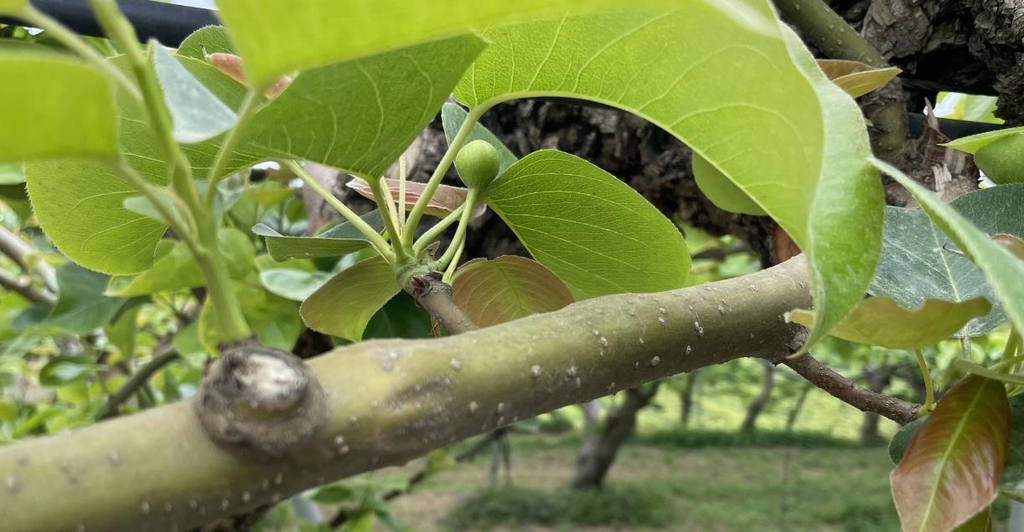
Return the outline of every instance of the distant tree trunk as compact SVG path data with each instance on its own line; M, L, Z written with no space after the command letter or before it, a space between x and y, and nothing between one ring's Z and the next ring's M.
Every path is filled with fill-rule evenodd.
M792 432L799 415L811 390L814 386L810 383L806 383L803 387L796 401L788 414L785 430L786 434Z
M583 489L600 487L616 456L617 452L622 444L635 427L637 412L651 402L660 384L660 380L645 386L629 389L624 392L624 398L622 403L608 412L602 430L588 432L585 436L578 455L575 475L571 485L575 489Z
M861 444L865 446L879 446L887 444L887 440L879 434L879 418L878 414L871 412L865 412L859 432ZM890 384L892 376L892 367L881 367L873 370L869 369L865 374L867 388L872 391L880 393Z
M745 417L740 429L743 432L752 432L755 428L757 419L765 408L769 400L774 387L775 367L772 363L766 360L759 359L765 370L765 376L763 386L759 395L748 405Z
M686 428L691 419L694 402L694 393L697 382L698 370L695 370L685 375L683 387L680 391L681 403L681 424L683 428Z

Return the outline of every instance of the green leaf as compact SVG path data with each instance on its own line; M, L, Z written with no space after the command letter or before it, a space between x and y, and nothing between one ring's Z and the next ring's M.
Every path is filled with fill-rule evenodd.
M159 292L187 289L205 285L205 280L192 254L186 245L179 241L161 240L156 249L156 261L151 268L133 277L114 277L107 288L106 294L125 297L147 295ZM253 268L255 248L243 232L233 228L223 228L218 233L218 242L232 279L243 279Z
M333 276L327 272L315 271L305 271L289 268L276 268L265 270L259 273L260 282L269 292L293 301L303 301L323 286Z
M88 268L110 274L132 274L148 268L152 264L154 250L165 230L164 225L148 217L128 211L122 204L125 199L138 194L136 190L102 164L83 160L64 160L60 161L32 162L26 164L26 179L35 214L47 235L58 249L70 259Z
M900 73L900 69L894 67L876 68L857 61L824 59L818 59L817 63L822 72L836 85L852 97L856 98L885 86Z
M954 359L951 364L952 368L958 371L983 377L997 381L1013 385L1024 386L1024 375L1005 373L984 367L968 360L960 359Z
M475 259L459 267L452 281L452 294L456 305L462 308L476 325L483 328L535 314L558 310L574 302L573 294L562 280L550 270L539 263L526 258L515 256L502 256L493 260Z
M971 319L988 313L993 306L982 296L957 303L931 299L926 300L923 306L914 310L904 309L889 297L872 297L864 300L837 326L830 331L830 335L850 341L892 349L921 349L948 338L958 331ZM805 310L794 310L788 314L788 319L807 327L813 327L813 313Z
M0 101L4 102L4 116L0 124L0 162L16 162L63 157L95 157L114 158L118 155L117 113L115 109L112 82L99 71L78 61L55 54L19 53L0 56L0 69L5 79L18 81L0 84Z
M927 299L931 298L957 302L980 296L988 298L994 305L993 311L987 315L968 323L967 332L969 336L981 335L1004 321L1006 316L983 272L958 252L956 245L934 224L924 211L886 207L882 257L869 290L872 294L890 296L905 308L917 308ZM1024 205L1024 185L1003 185L966 194L948 204L980 230L988 234L1024 235L1024 219L1016 216L1005 216L1000 213L1019 211Z
M493 43L474 64L456 89L456 98L473 109L516 97L557 96L590 99L636 113L672 133L724 174L771 217L808 253L816 312L820 313L818 338L834 325L861 299L877 260L883 195L877 175L865 161L871 150L857 103L826 79L810 54L793 34L778 24L765 25L746 23L752 19L775 17L768 3L728 4L692 2L672 12L640 10L610 14L570 16L554 20L489 29L483 35Z
M990 505L963 524L955 528L955 532L990 532L992 529L991 505Z
M1024 133L1001 138L982 147L974 154L974 160L980 170L993 181L999 184L1024 182Z
M1024 133L1024 127L1016 127L992 131L960 138L944 144L944 146L975 155L982 148L996 141L1015 136Z
M1010 450L1003 472L1000 485L1000 492L1013 500L1024 503L1024 395L1017 395L1009 398L1011 413L1011 427Z
M413 298L401 290L397 295L387 302L371 319L367 325L362 339L381 338L432 338L433 325L431 316L420 307Z
M137 327L137 320L139 313L142 308L142 304L145 300L141 298L129 301L114 320L104 327L104 332L109 340L118 350L125 357L132 357L135 353Z
M694 179L701 191L714 204L721 209L726 211L757 216L763 216L767 213L741 189L736 185L721 171L695 152L691 160Z
M304 328L298 313L298 303L271 293L262 286L257 276L253 275L244 280L233 283L243 314L250 329L256 332L258 340L264 345L290 352Z
M21 163L5 163L0 165L0 185L19 185L25 182L23 164Z
M888 449L889 458L894 465L898 464L904 455L911 442L916 434L927 419L927 417L920 417L898 428L891 440Z
M367 248L371 245L364 235L349 222L343 222L313 237L304 237L284 236L262 223L257 224L252 228L252 232L265 238L268 252L275 260L280 261L303 258L331 257L344 255ZM384 223L379 210L376 209L359 217L377 232L383 231Z
M13 398L2 396L0 399L0 422L12 421L18 418L18 406Z
M497 137L481 124L475 123L465 141L466 144L475 140L483 140L494 146L498 153L499 163L498 177L499 177L511 166L515 163L518 159ZM459 129L468 116L468 112L462 107L455 103L447 102L441 108L442 123L447 143L450 146Z
M231 38L226 29L221 26L206 26L195 31L183 40L177 51L178 57L188 57L204 61L204 54L221 53L235 53Z
M28 0L0 0L0 13L11 14L16 14L22 12L25 7L28 6Z
M1024 330L1024 278L1024 263L1007 250L992 241L979 227L988 227L983 223L974 224L950 205L945 203L936 195L887 163L874 159L873 163L881 170L894 178L910 191L931 219L984 274L1010 320L1018 330ZM986 202L989 212L985 218L991 217L1012 219L1018 224L1023 223L1020 216L1005 216L1004 212L1020 212L1020 201L1009 211L1002 211L995 208L992 202ZM1024 185L1001 185L988 190L994 191L1009 190L998 194L1018 194L1024 191ZM1000 230L993 231L1021 235L1021 231ZM959 200L987 191L962 196Z
M488 188L484 199L509 226L537 261L549 268L569 286L574 296L580 300L615 293L664 291L684 286L690 263L686 245L678 229L639 194L613 176L584 160L559 151L543 150L528 155L512 166Z
M582 2L578 0L524 0L513 3L488 0L471 2L446 0L438 2L420 3L397 0L383 0L367 3L352 0L292 2L287 0L264 0L256 10L247 0L223 0L218 3L218 16L229 28L238 52L244 59L246 72L255 85L270 83L279 75L434 40L489 26L522 21L534 17L562 14L566 9L589 10L621 7L621 1L607 0ZM749 24L765 24L763 13L746 13L753 10L735 2L726 2L720 9L755 18ZM677 5L667 1L658 2L640 1L640 5L648 4ZM326 20L333 21L328 26L322 23Z
M189 144L196 143L215 137L233 127L239 117L198 80L173 56L163 46L153 42L151 49L153 67L162 89L164 99L173 122L173 134L176 141Z
M338 274L308 298L300 307L300 314L308 327L321 332L341 337L354 342L361 340L364 331L371 317L400 290L390 265L380 257L374 257L360 262Z
M968 377L945 395L914 437L900 462L893 471L890 479L895 503L904 531L947 532L965 522L990 504L998 494L999 479L1007 456L1010 433L1010 411L1003 385L998 382L978 377Z
M304 72L281 94L256 115L247 129L245 148L270 157L296 158L320 163L370 178L379 178L422 131L436 114L463 72L483 48L484 42L472 34L424 44Z
M51 387L60 386L80 379L95 372L100 367L88 356L58 356L49 359L39 372L39 380L42 385Z
M87 334L108 323L124 303L124 299L107 297L102 294L108 283L108 276L84 269L74 263L66 262L56 268L56 276L59 294L57 302L48 318L48 322L76 333Z

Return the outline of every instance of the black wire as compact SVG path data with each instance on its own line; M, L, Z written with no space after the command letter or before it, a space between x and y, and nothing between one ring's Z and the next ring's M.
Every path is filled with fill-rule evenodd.
M190 34L201 27L220 24L213 11L205 9L147 0L117 0L118 6L135 28L140 40L144 42L151 38L155 38L166 46L177 47ZM34 7L54 18L77 33L90 36L102 37L103 34L87 0L30 0ZM0 23L26 25L25 23L12 18L0 17Z

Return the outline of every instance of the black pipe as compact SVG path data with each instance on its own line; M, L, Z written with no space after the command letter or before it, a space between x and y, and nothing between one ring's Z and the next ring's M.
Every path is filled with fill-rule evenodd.
M220 24L213 11L205 9L148 0L117 0L118 6L135 28L141 41L145 42L150 38L154 38L166 46L177 47L190 34L201 27ZM104 35L87 0L30 0L33 6L79 34L100 37ZM21 21L0 16L0 23L9 24L28 25Z

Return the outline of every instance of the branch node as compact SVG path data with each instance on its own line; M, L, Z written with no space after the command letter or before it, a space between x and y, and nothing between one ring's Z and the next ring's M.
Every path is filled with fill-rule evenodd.
M257 459L276 458L312 440L326 421L327 413L325 393L319 383L298 358L288 353L250 342L231 345L222 351L222 356L210 363L194 402L194 410L208 436L216 443L226 447L248 451Z

